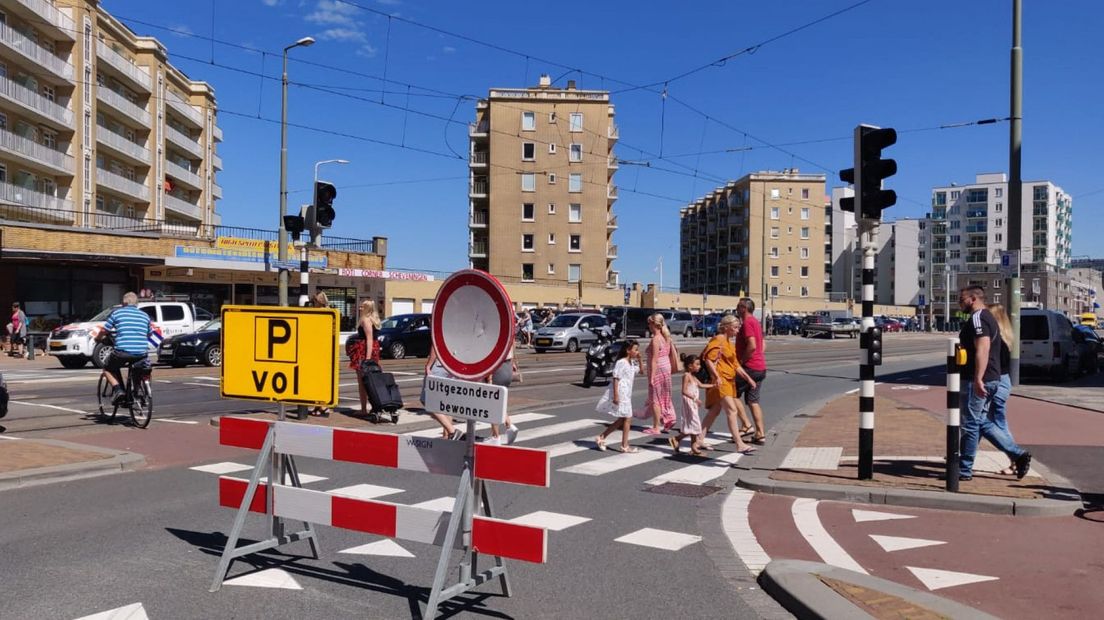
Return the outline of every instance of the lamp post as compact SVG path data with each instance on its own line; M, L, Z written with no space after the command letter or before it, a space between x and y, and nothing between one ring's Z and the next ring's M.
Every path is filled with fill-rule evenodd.
M281 131L279 216L278 225L278 259L281 264L279 271L278 290L278 303L282 306L288 305L288 271L284 265L288 259L287 252L288 235L284 222L284 217L287 213L287 104L288 82L287 66L288 52L292 49L298 47L306 47L314 44L315 40L308 36L300 39L283 49L282 68Z
M319 180L319 169L322 165L334 163L344 165L350 163L348 159L329 159L316 162L314 166L314 178L313 176L314 185L312 185L312 192L316 186ZM319 241L313 237L313 231L308 231L310 238L309 240L311 244L315 244Z

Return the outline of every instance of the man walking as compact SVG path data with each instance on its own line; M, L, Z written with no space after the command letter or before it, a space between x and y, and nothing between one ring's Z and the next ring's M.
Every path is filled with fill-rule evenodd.
M995 424L989 416L993 398L997 390L1002 372L1000 351L1002 346L998 323L986 307L984 288L976 285L971 285L960 290L959 304L962 311L970 316L960 331L960 343L967 354L966 364L962 367L962 377L967 380L963 392L966 406L961 424L960 480L967 481L972 480L972 470L980 437L984 437L1013 461L1017 478L1022 479L1028 472L1032 457L1030 453L1018 446L1007 432Z
M742 324L736 338L736 346L738 359L750 377L754 380L754 384L750 384L738 378L737 387L737 398L742 397L750 412L755 424L755 432L751 442L762 446L765 442L765 429L760 401L760 390L766 375L767 368L765 360L765 342L761 325L754 315L755 304L751 298L741 298L736 309Z

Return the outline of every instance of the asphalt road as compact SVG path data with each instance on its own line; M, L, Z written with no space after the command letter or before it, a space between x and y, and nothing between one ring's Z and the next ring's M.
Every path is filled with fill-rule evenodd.
M232 566L231 578L274 566L286 571L301 590L226 586L217 595L206 592L234 512L216 507L216 475L189 468L214 463L251 464L256 453L218 447L215 431L205 421L215 413L256 409L253 404L218 400L215 373L208 369L157 370L156 418L200 424L154 424L145 432L119 425L107 428L72 411L89 411L96 376L91 370L8 377L19 403L5 422L13 436L51 436L107 445L126 441L153 458L145 471L0 493L0 583L4 583L4 618L75 618L140 602L150 618L195 618L412 617L426 598L439 548L399 542L413 558L341 553L380 539L333 528L321 528L323 554L319 560L260 553ZM509 563L515 596L504 599L491 584L447 607L445 617L644 617L680 613L689 617L751 617L752 611L717 573L700 540L696 498L655 492L660 482L683 481L668 488L679 493L710 493L728 485L728 464L737 458L719 436L713 461L672 456L659 440L635 439L641 455L597 452L590 441L602 423L593 406L602 390L581 388L582 355L525 353L519 359L525 382L511 388L511 404L522 430L518 445L552 451L553 481L549 489L492 485L497 516L513 519L544 511L558 530L550 532L547 565ZM853 388L857 374L857 342L782 338L767 344L771 371L762 392L768 427L795 410ZM455 496L456 478L302 459L300 472L321 477L306 486L324 491L366 484L388 487L384 500L412 504ZM900 375L939 365L943 339L911 335L887 339L884 375ZM398 374L405 395L416 397L421 361L386 361L385 368ZM263 522L253 517L245 533L258 537ZM417 423L396 427L400 433L428 426L411 413ZM305 555L306 544L297 543L285 551ZM637 381L636 405L643 403L644 385ZM632 534L648 545L617 541ZM683 350L699 350L701 341L683 344ZM352 383L352 375L343 371L341 384Z

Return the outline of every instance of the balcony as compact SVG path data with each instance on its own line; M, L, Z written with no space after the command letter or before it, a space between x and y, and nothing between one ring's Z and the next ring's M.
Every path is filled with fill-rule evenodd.
M469 228L486 228L488 224L488 216L489 214L487 210L476 210L472 212L469 225Z
M74 23L70 17L60 11L51 3L45 0L16 0L18 4L23 5L37 16L36 22L44 22L55 27L68 40L74 40L76 31Z
M223 194L221 186L217 184L212 183L211 190L212 198L217 200L222 198Z
M469 257L481 257L483 258L487 257L487 241L473 241L469 247Z
M112 109L134 121L139 125L143 127L149 127L150 123L150 114L141 106L130 101L122 95L102 85L97 87L97 97L98 101L105 104Z
M489 135L489 121L483 121L476 123L469 123L469 136L473 138L487 138Z
M198 205L181 199L169 194L164 194L164 204L166 210L198 220L202 220L202 210Z
M607 185L607 197L609 201L614 201L618 199L618 190L617 186L613 185Z
M73 158L65 153L38 143L5 129L0 131L0 150L18 158L31 161L67 175L72 175L74 170Z
M980 264L987 263L986 257L984 253L974 253L972 254L967 254L966 259L967 264Z
M617 141L619 138L619 129L617 125L611 123L608 129L608 137L610 141Z
M97 184L142 202L149 202L149 188L143 184L129 179L123 176L101 168L97 168L96 173L96 178Z
M223 170L223 163L220 156L216 154L212 153L210 157L212 168L219 171Z
M608 216L607 221L606 228L609 230L613 230L618 228L617 216L611 214Z
M185 186L194 190L199 190L203 189L203 185L201 177L197 174L186 168L166 158L165 163L165 174Z
M968 209L965 216L969 219L984 219L988 217L988 213L987 209Z
M609 259L613 259L617 258L618 254L618 246L613 244L608 246L607 251L606 257Z
M165 99L171 109L188 121L192 123L198 128L202 129L204 126L204 118L203 114L173 91L167 91L167 96Z
M64 129L72 131L73 114L70 110L15 81L5 76L0 76L0 96L20 106L31 113L36 117L46 119L62 125Z
M469 166L473 168L486 168L488 161L488 151L477 151L470 154Z
M165 139L180 148L197 159L204 159L204 154L202 148L195 139L191 138L180 131L167 124L165 126Z
M607 166L608 170L617 170L619 167L619 163L617 157L611 154L607 159Z
M215 142L223 142L223 132L221 128L217 125L212 127L212 137Z
M0 43L15 51L35 65L49 71L54 75L68 81L73 81L73 66L66 62L42 46L6 24L0 23Z
M70 201L32 189L0 181L0 202L10 203L45 209L53 209L65 211L72 211L73 205Z
M470 183L469 193L469 197L476 198L487 198L488 184L486 178L477 178Z
M987 223L979 223L977 224L971 224L966 227L966 234L985 234L987 231Z
M105 62L128 80L130 84L135 86L145 93L151 93L151 79L149 73L136 65L128 59L108 46L104 41L97 41L97 57Z
M141 145L131 140L124 136L114 132L102 125L97 125L97 129L96 136L97 142L105 145L114 151L124 156L133 162L148 167L151 163L151 158L150 151Z

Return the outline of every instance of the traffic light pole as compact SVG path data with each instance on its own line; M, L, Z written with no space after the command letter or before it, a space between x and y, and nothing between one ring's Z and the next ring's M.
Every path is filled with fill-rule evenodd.
M875 401L875 360L872 353L875 325L874 318L874 274L876 251L875 238L879 222L871 219L863 218L860 222L860 235L862 247L862 308L860 370L859 374L860 382L859 412L860 414L858 459L858 480L868 480L873 478L873 456Z
M1021 0L1013 0L1013 36L1011 56L1009 181L1008 187L1009 211L1008 249L1016 254L1016 269L1009 281L1009 316L1012 325L1013 337L1010 347L1010 366L1008 373L1013 386L1019 385L1020 371L1020 325L1021 287L1020 266L1022 262L1022 233L1021 127L1022 119L1022 58L1021 35Z

